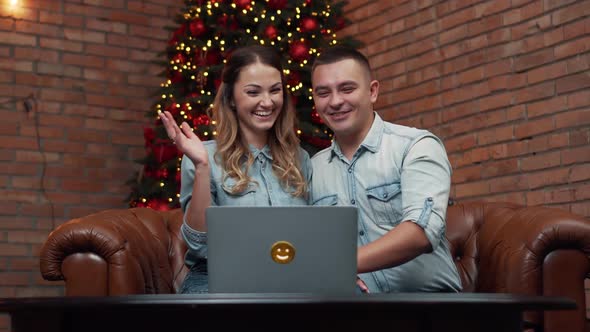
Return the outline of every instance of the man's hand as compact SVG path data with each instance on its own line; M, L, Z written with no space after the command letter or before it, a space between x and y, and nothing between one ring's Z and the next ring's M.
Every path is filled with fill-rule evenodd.
M360 288L363 293L369 293L369 290L367 286L361 278L357 276L356 285Z

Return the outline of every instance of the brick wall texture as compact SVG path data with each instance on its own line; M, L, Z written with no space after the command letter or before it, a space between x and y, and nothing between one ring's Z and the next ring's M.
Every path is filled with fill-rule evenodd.
M590 217L590 2L562 0L514 0L510 1L438 0L401 1L351 0L344 11L353 24L340 33L352 35L365 43L361 51L368 55L381 86L377 108L385 120L431 130L444 140L453 167L452 196L456 201L486 200L550 206ZM144 156L143 127L149 123L144 116L154 100L151 94L159 87L161 67L152 63L166 45L168 34L164 27L171 24L182 0L18 0L15 7L7 0L0 0L0 187L0 297L61 295L61 285L42 280L38 266L38 251L50 230L67 220L107 208L124 208L129 188L124 184L138 167L133 160ZM36 99L27 114L22 100L30 95ZM9 318L0 315L0 329L9 330Z
M18 0L16 6L11 6L11 1L0 0L0 137L0 297L63 295L61 284L44 281L39 272L38 251L51 229L67 220L107 208L125 208L129 188L124 184L138 167L133 160L144 156L143 127L150 123L144 116L154 101L152 96L162 81L158 75L162 69L154 60L163 60L157 54L165 49L169 35L165 27L174 25L173 19L183 1L161 0ZM32 95L36 100L28 114L24 109L22 99ZM0 330L10 328L8 316L0 316Z

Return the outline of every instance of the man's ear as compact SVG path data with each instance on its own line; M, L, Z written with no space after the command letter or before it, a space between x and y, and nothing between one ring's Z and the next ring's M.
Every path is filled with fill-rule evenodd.
M370 88L371 102L374 103L377 101L379 90L379 82L376 80L372 80L370 83Z

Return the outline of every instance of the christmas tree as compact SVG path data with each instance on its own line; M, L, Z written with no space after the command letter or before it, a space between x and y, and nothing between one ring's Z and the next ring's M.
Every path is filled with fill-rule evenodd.
M312 155L319 150L330 145L332 133L322 122L313 106L310 78L313 59L321 49L337 43L357 47L361 44L351 38L337 39L336 32L350 22L342 16L342 9L346 2L308 0L298 1L276 0L199 0L185 0L183 10L175 19L177 26L170 29L172 36L163 55L168 61L162 63L164 80L159 89L154 107L147 114L154 122L154 126L144 129L146 157L137 161L144 166L128 183L133 188L128 200L131 207L145 206L160 210L165 210L178 207L180 179L180 154L167 136L158 115L161 110L171 111L178 123L185 121L192 125L194 132L203 140L215 139L215 123L209 118L207 110L211 106L220 82L220 75L224 61L236 47L253 44L273 45L283 54L283 66L288 88L296 105L298 124L297 130L302 146Z

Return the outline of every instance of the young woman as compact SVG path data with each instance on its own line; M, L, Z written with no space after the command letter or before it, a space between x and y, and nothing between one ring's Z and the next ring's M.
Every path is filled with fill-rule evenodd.
M204 293L208 290L206 265L207 253L207 232L205 220L205 209L213 205L270 206L307 204L308 183L311 177L311 166L309 156L299 145L299 141L295 133L295 111L290 104L279 56L273 48L264 46L249 46L236 49L228 59L222 73L222 82L217 93L212 110L213 119L217 122L217 135L214 141L201 142L186 122L178 126L169 112L162 112L160 116L169 136L184 155L181 164L181 186L180 201L184 214L184 220L181 231L188 248L185 260L190 269L181 289L181 293Z

